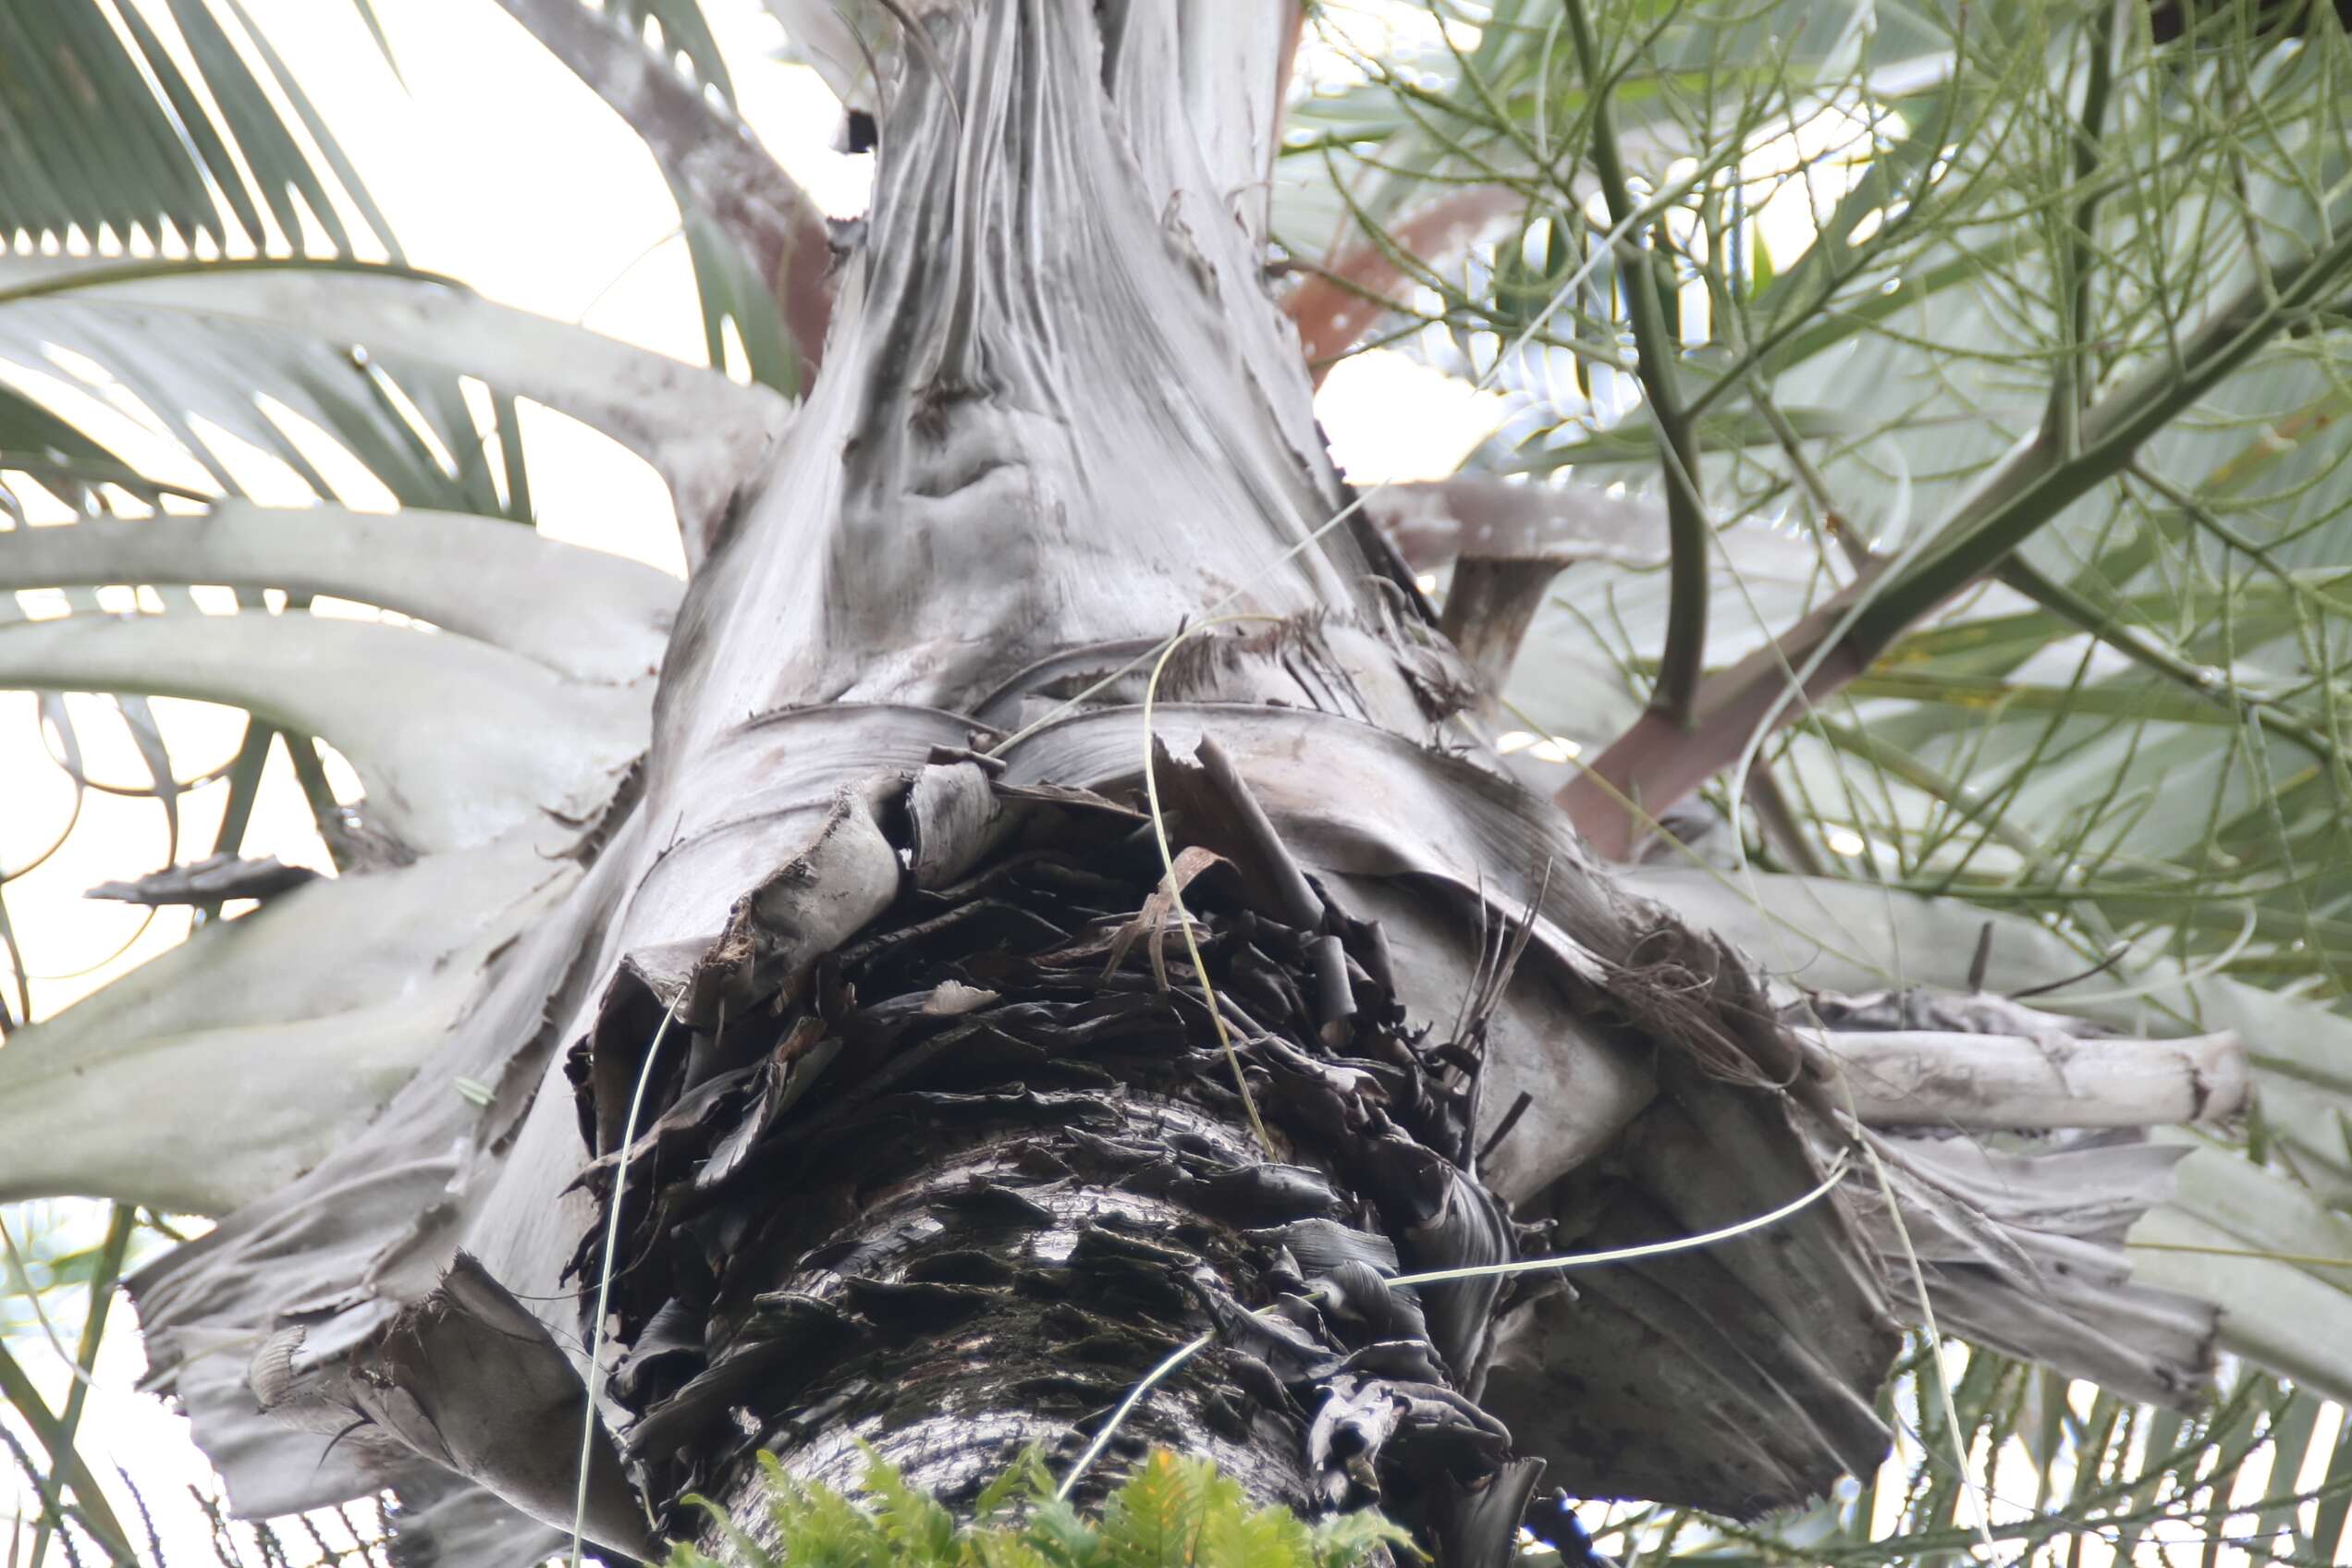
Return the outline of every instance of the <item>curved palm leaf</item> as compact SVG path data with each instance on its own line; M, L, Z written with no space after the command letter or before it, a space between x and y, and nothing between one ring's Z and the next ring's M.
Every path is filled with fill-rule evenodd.
M104 236L118 247L207 246L215 253L303 251L321 241L345 255L373 246L398 260L398 244L320 116L236 0L169 0L164 15L107 0L10 0L0 7L0 50L7 58L0 98L0 249L12 238L97 247Z

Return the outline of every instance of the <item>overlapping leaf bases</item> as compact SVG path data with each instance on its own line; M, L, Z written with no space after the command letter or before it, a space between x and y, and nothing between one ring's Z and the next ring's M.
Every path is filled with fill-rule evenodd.
M625 972L570 1066L597 1156L582 1182L622 1215L611 1305L625 1462L646 1500L725 1489L754 1445L802 1475L846 1482L868 1438L949 1506L967 1509L1008 1456L1031 1441L1067 1465L1097 1436L1121 1464L1154 1441L1233 1462L1255 1452L1256 1485L1314 1513L1378 1500L1464 1562L1504 1557L1537 1466L1476 1406L1502 1285L1491 1277L1391 1292L1396 1273L1505 1262L1518 1238L1474 1168L1479 1014L1434 1030L1398 1006L1382 935L1316 891L1230 771L1163 758L1163 797L1185 806L1178 836L1214 851L1189 895L1197 935L1181 943L1151 929L1157 845L1136 813L1080 790L1005 785L954 759L844 802L810 852L744 904L741 922L688 973ZM771 1008L745 1000L766 933L808 929L817 902L878 885L886 910L804 967L804 979ZM1105 1418L1173 1347L1203 1329L1219 1338L1113 1437ZM621 1187L619 1101L642 1076L653 1084ZM664 1011L700 1028L695 1050L646 1058ZM1201 988L1210 974L1237 1056L1222 1060ZM590 1236L571 1277L597 1279L603 1236ZM656 1517L671 1532L692 1524L678 1509Z

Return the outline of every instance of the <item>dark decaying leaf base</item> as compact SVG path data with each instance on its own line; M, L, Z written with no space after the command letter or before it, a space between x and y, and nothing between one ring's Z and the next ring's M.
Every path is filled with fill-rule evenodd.
M908 866L975 862L937 887L912 875L886 913L818 962L802 1006L744 1008L664 1046L628 1176L613 1300L625 1458L643 1496L669 1502L659 1527L684 1536L703 1525L681 1494L725 1496L746 1528L763 1520L753 1449L769 1448L795 1473L851 1487L874 1450L950 1504L966 1503L1027 1444L1064 1473L1129 1390L1183 1341L1207 1329L1216 1339L1139 1404L1081 1488L1096 1494L1152 1445L1212 1456L1257 1497L1315 1513L1378 1503L1452 1564L1503 1563L1540 1464L1512 1458L1509 1433L1476 1405L1501 1292L1492 1280L1391 1291L1386 1276L1511 1257L1514 1231L1471 1168L1479 1030L1449 1040L1399 1006L1379 934L1326 902L1270 836L1219 832L1219 855L1185 855L1199 950L1276 1151L1259 1149L1160 884L1162 864L1147 821L1108 799L1004 786L961 761L864 794ZM611 1202L610 1126L665 1012L694 993L631 974L574 1058L582 1125L604 1152L584 1179ZM1163 785L1231 823L1263 819L1230 771L1161 760ZM984 857L937 839L972 817L930 806L978 790L1024 818ZM601 1262L601 1231L583 1243L573 1272L592 1284Z

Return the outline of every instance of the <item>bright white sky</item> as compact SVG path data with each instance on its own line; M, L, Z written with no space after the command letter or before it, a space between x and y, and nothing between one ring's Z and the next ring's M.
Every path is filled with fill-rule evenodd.
M674 205L651 160L623 125L489 0L374 0L401 67L397 80L348 0L246 0L247 7L325 116L416 266L459 277L490 297L702 363L703 338ZM184 911L156 915L80 897L86 888L160 865L167 845L153 803L91 791L66 842L42 867L8 885L8 907L29 962L36 1015L48 1015L184 937ZM1379 352L1336 371L1317 404L1340 460L1360 482L1448 474L1500 419L1500 402L1400 356ZM84 1419L82 1446L104 1475L116 1463L133 1473L174 1562L213 1561L208 1527L188 1488L214 1488L181 1420L130 1387L142 1368L126 1302L118 1299ZM531 428L533 496L548 533L680 570L667 496L641 461L558 416L541 414ZM831 152L838 110L812 71L775 59L783 34L757 0L710 0L748 119L807 190L838 215L864 208L868 162ZM0 865L22 866L67 827L73 788L42 753L31 695L0 692ZM298 788L281 753L264 781L245 852L327 868ZM227 760L239 736L229 715L194 704L155 703L183 777ZM145 774L122 724L100 699L69 699L93 777L135 787ZM6 1210L11 1234L43 1255L93 1239L100 1206L36 1203ZM67 1390L66 1370L18 1299L0 1306L8 1345L55 1408ZM300 505L307 493L275 459L239 444L220 457L262 501ZM226 789L215 785L181 801L180 859L206 853L216 832ZM0 1513L30 1513L32 1506L13 1464L0 1464ZM343 464L328 472L361 508L381 493ZM52 1297L67 1344L80 1330L80 1302ZM112 1486L117 1513L135 1520L134 1500ZM307 1540L288 1541L297 1563L315 1554ZM126 420L112 437L133 447L141 440Z

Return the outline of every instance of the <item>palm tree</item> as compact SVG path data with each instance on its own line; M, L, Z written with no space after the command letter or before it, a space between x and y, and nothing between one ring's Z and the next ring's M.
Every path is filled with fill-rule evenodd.
M2217 1528L2236 1504L2198 1463L2295 1431L2352 1389L2343 1322L2344 1101L2337 719L2347 195L2344 33L2326 9L1919 8L1439 6L1429 45L1283 113L1302 16L1190 2L774 5L879 153L872 213L837 233L728 110L725 71L692 0L502 0L641 135L680 195L713 344L746 344L749 385L527 316L403 267L322 120L233 1L170 0L178 49L138 5L11 5L0 222L29 236L194 236L199 259L12 255L0 341L99 364L205 464L200 417L312 470L264 404L293 409L378 475L400 512L253 507L215 462L198 514L42 398L0 389L5 470L81 513L0 544L0 585L67 589L71 614L0 630L0 681L53 691L196 697L251 715L215 856L113 889L147 903L262 899L0 1051L0 1194L75 1193L219 1219L130 1280L155 1384L182 1401L240 1510L271 1515L393 1488L407 1550L452 1563L532 1562L574 1530L621 1559L700 1527L690 1491L757 1519L757 1452L845 1484L865 1442L955 1506L1029 1444L1084 1491L1152 1443L1213 1455L1255 1495L1314 1513L1376 1501L1451 1564L1506 1558L1537 1484L1717 1514L1711 1545L1876 1468L1901 1420L1961 1474L1921 1482L1893 1546L1832 1506L1822 1558L1965 1549L1970 1452L2019 1432L2028 1391L2064 1501L2141 1530L2167 1476ZM1425 346L1515 398L1479 477L1356 495L1313 422L1311 360L1419 321ZM545 540L530 526L518 397L569 411L651 461L676 502L688 585ZM281 736L307 778L337 877L238 859L255 778ZM10 1362L51 1510L121 1557L125 1533ZM1908 1323L1980 1346L1957 1387L1914 1356L1915 1403L1886 1394ZM2261 1538L2326 1542L2337 1473L2263 1501ZM2215 1337L2282 1375L2181 1428L2137 1407L2205 1411ZM1791 146L1821 192L1797 241L1754 207ZM256 612L269 590L380 605L432 629ZM1723 1231L1721 1242L1570 1274L1501 1265ZM1596 753L1570 780L1488 737L1522 734ZM2164 1285L2130 1278L2131 1226L2180 1252ZM162 614L101 618L90 589L156 584ZM349 758L366 798L336 804L311 737ZM202 259L304 231L337 253ZM1974 1527L2038 1547L2059 1528L1985 1512ZM218 582L250 613L200 616L181 589ZM1806 141L1840 117L1855 133L1840 165Z

